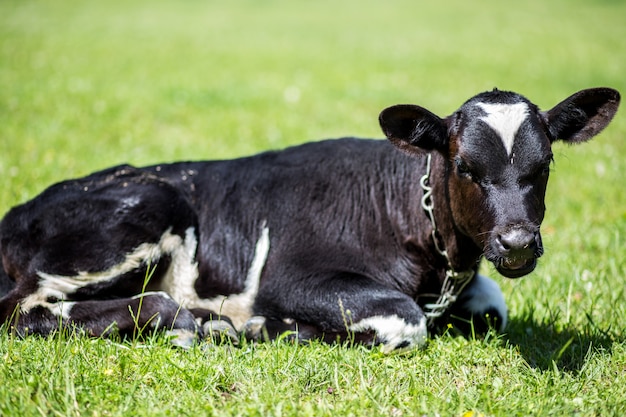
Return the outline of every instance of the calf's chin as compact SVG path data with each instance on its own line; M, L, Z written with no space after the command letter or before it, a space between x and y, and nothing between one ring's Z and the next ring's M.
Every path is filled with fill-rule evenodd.
M525 261L519 264L515 264L512 266L508 266L507 260L503 260L498 263L500 264L494 264L498 272L502 275L508 278L519 278L524 276L532 272L536 267L537 263L537 259L533 258Z

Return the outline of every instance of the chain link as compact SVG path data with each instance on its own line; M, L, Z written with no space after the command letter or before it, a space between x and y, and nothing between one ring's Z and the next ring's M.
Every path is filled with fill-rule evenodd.
M441 292L436 302L425 304L425 316L427 317L429 326L433 324L435 320L443 315L450 305L457 301L458 296L474 276L474 270L469 270L458 272L453 269L449 256L445 248L441 248L437 234L438 232L434 215L434 202L432 196L432 188L429 183L431 170L431 162L432 156L429 152L427 156L427 162L426 171L419 181L423 191L421 202L422 207L427 214L432 224L432 230L431 234L434 242L435 247L439 254L445 258L447 263L446 275L442 287Z

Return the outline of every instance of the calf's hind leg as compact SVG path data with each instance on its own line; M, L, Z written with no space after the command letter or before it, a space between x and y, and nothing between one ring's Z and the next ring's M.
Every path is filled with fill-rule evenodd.
M151 333L155 331L163 331L172 336L172 343L176 345L186 347L191 345L196 337L201 334L201 330L197 329L194 317L188 310L182 308L164 292L146 293L141 295L122 299L73 301L60 301L39 305L30 309L27 313L17 313L12 322L13 330L22 335L33 333L45 335L61 328L76 328L84 331L91 336L108 336L116 333L122 336L134 337Z
M195 212L179 189L149 173L129 167L118 167L83 178L54 185L32 200L11 210L0 223L0 238L3 270L17 285L0 301L0 321L10 320L15 329L44 334L54 330L61 320L76 325L93 334L101 334L114 321L120 332L134 334L136 328L148 324L148 329L160 320L164 325L195 330L195 324L179 324L172 316L181 309L174 301L161 296L136 296L146 289L160 289L161 281L178 270L177 255L185 250L185 239L194 237L197 226ZM147 316L133 316L128 310L144 305ZM155 314L156 321L148 319Z

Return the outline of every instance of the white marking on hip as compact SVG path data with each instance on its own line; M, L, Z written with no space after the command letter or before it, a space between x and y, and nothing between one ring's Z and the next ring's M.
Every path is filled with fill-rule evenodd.
M254 257L247 275L243 293L219 296L209 299L201 299L195 291L195 283L198 277L197 264L194 259L197 243L194 233L188 233L183 244L177 252L172 255L172 262L164 280L161 289L165 291L185 308L201 308L211 310L219 314L229 317L237 330L241 329L243 325L252 315L252 307L258 291L261 274L266 262L270 247L269 229L264 224L260 236L256 244Z
M480 118L498 134L501 139L504 146L507 151L507 155L511 157L515 136L521 125L527 117L528 113L528 107L526 103L521 102L512 104L486 103L478 103L476 104L488 114Z
M124 261L104 271L95 272L79 271L77 275L71 276L66 276L51 274L41 271L36 271L40 279L37 290L23 299L20 304L22 313L26 313L36 306L44 306L51 309L56 302L49 302L50 299L65 300L69 294L73 294L78 290L89 285L110 281L116 278L139 268L144 264L150 264L155 265L162 256L175 250L181 241L180 237L171 233L171 229L168 229L157 243L142 243L131 252L126 255Z
M255 248L254 257L247 275L243 293L226 296L219 296L209 299L201 299L195 291L195 283L198 277L198 265L195 259L197 244L194 228L187 228L184 239L174 234L168 229L157 243L143 243L125 257L124 261L104 271L94 272L79 271L75 276L65 276L46 273L42 271L36 272L40 279L38 289L20 302L21 313L27 313L36 306L42 306L48 309L56 316L68 318L74 303L65 301L69 295L86 286L109 281L134 270L146 264L155 265L162 256L170 254L171 260L169 267L156 290L164 291L174 300L186 308L201 308L208 309L229 317L238 330L252 315L252 306L258 292L260 277L269 253L270 245L269 230L264 224ZM143 293L131 298L137 298L156 293Z
M348 330L356 332L363 332L372 329L383 344L382 351L385 353L390 353L400 347L409 349L422 346L426 342L427 336L427 331L426 318L422 317L419 324L415 325L408 323L397 315L385 316L378 315L369 317L349 326Z

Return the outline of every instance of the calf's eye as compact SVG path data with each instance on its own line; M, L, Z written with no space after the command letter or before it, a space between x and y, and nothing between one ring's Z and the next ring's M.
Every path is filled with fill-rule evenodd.
M521 177L520 183L532 183L538 180L547 178L550 172L550 164L546 163L537 167L527 175Z
M543 177L547 176L550 172L550 165L551 164L547 163L536 168L532 175L533 178Z
M470 179L474 180L474 177L469 167L465 161L460 158L456 158L455 161L457 173L457 175Z

